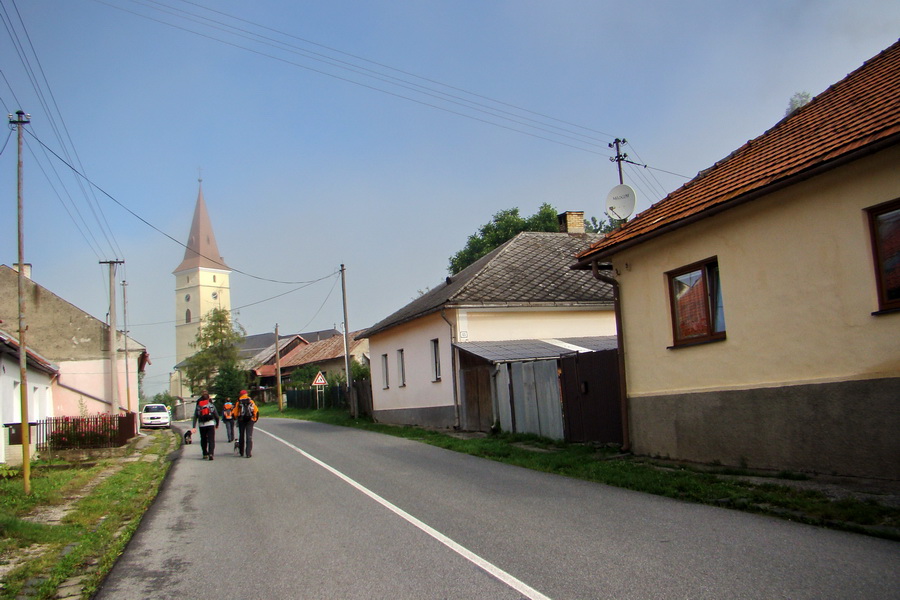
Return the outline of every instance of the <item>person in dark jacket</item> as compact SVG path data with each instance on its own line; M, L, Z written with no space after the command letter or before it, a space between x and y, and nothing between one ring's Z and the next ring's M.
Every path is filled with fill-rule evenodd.
M235 406L235 410L234 415L238 425L239 431L239 435L238 446L240 455L249 458L252 456L252 436L255 423L258 419L258 408L245 390L242 390L238 401Z
M214 404L210 398L208 393L205 389L196 404L192 422L192 431L196 433L199 420L200 438L200 444L204 460L214 460L215 440L215 433L219 425L219 417Z

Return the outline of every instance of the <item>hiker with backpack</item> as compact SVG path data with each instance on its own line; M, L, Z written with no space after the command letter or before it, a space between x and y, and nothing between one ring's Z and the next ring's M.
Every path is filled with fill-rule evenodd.
M235 406L234 415L238 425L239 431L239 435L238 446L240 455L249 458L252 456L252 436L255 423L258 419L258 409L254 402L249 396L246 390L241 390L239 399Z
M228 443L232 443L234 440L234 405L229 398L226 398L223 408L222 420L224 424Z
M215 440L215 432L219 425L219 416L214 404L210 398L208 393L205 389L196 404L192 422L192 431L196 433L199 420L200 440L200 445L204 460L214 460Z

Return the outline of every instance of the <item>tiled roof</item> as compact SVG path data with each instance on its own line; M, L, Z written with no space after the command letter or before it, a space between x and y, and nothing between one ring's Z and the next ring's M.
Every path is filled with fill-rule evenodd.
M29 348L26 348L26 363L38 370L50 375L54 375L58 374L58 367L45 358ZM20 345L18 339L10 334L0 330L0 354L7 354L12 356L19 360Z
M582 304L612 303L612 291L609 284L598 281L589 275L569 269L574 256L601 238L601 234L580 234L533 232L522 232L457 274L446 280L364 332L361 336L368 337L386 329L445 308L473 306L571 306Z
M617 251L758 196L861 156L897 143L900 138L900 42L897 42L767 131L701 173L692 180L580 254L576 268L587 268L592 260L605 259Z
M311 364L344 357L343 335L337 335L305 346L299 346L280 359L282 368ZM363 331L356 331L348 334L351 355L362 342L354 338Z

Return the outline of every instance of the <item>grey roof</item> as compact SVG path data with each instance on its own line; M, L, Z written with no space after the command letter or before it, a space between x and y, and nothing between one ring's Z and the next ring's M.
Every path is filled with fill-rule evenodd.
M488 306L545 306L612 305L613 293L610 285L599 281L588 271L576 271L569 268L574 256L602 238L602 234L582 234L531 232L522 232L457 274L451 277L367 330L360 337L367 337L394 326L445 308Z
M617 336L596 336L592 337L550 339L536 339L474 342L470 341L453 344L457 348L487 360L493 363L513 362L529 360L552 359L577 352L589 352L607 350L613 350L617 348Z

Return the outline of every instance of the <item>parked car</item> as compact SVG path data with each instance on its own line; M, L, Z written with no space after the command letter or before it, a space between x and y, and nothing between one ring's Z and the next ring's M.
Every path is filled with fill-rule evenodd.
M141 412L141 428L160 427L169 428L171 425L171 418L168 407L163 404L146 404Z

